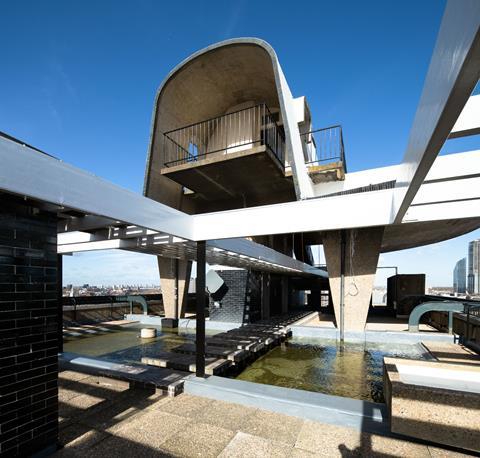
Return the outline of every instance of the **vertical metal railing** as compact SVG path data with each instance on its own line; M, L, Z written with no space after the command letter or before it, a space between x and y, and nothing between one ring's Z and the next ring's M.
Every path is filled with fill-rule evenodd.
M342 162L345 171L347 171L344 147L342 128L340 125L336 125L320 129L313 130L301 135L304 151L304 156L307 164L314 165L322 165L327 163Z
M282 128L278 124L265 103L240 110L164 133L163 148L166 167L197 161L212 155L224 155L262 145L266 146L274 155L283 167L285 163L285 139Z

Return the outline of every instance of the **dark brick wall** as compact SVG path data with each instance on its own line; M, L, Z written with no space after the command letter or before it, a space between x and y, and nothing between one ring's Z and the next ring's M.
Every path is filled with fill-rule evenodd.
M58 434L58 367L57 363L58 337L56 228L56 218L52 215L41 211L20 201L0 196L0 219L0 455L11 456L17 455L24 456L55 446Z
M244 323L254 322L260 318L261 284L261 274L252 271L244 270L221 270L217 272L224 281L228 288L228 290L222 299L216 302L210 297L209 307L210 320L217 321Z

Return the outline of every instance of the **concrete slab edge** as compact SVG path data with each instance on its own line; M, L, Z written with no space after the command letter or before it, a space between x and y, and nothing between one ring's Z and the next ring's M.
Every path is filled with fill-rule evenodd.
M349 427L362 431L385 435L390 435L386 409L385 405L371 402L339 397L293 389L278 387L212 376L205 379L200 379L193 376L185 378L184 392L193 395L201 396L217 400L236 403L243 405L314 421Z
M424 332L415 333L404 331L378 331L348 332L345 333L345 340L349 342L395 343L413 343L425 341L448 342L454 343L454 336L446 333ZM288 326L292 331L293 337L308 337L339 340L339 333L336 328L327 328L310 326L294 325ZM149 315L135 314L127 314L124 319L141 322L143 324L161 326L162 317ZM227 331L238 327L239 323L212 321L206 321L206 329L210 330ZM179 328L191 329L195 329L196 323L194 319L179 319Z
M162 326L162 321L163 317L158 316L154 315L132 314L125 314L124 319L133 322L138 322L147 325L151 325ZM241 325L238 323L227 322L211 321L207 320L205 325L207 330L213 330L226 331L237 328ZM196 329L196 323L195 319L182 318L184 319L179 319L178 327L186 329Z
M348 332L345 333L345 340L349 342L361 342L384 343L418 343L424 341L449 342L454 343L454 336L449 334L426 332L415 333L404 331L378 331ZM305 337L322 338L338 340L339 336L338 330L334 328L327 328L303 326L294 325L290 327L292 331L293 337Z

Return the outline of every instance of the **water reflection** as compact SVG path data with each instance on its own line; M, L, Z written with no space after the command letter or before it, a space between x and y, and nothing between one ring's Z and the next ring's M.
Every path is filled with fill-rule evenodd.
M237 378L243 380L334 395L378 402L384 402L383 395L383 356L423 359L425 355L423 348L418 344L387 345L364 343L356 344L346 343L342 346L335 341L316 339L304 339L296 338L283 345L272 350L243 371Z

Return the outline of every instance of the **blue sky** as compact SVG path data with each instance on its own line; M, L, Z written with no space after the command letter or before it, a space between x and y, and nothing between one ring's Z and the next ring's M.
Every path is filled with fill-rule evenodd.
M239 36L257 36L270 42L276 50L294 96L307 95L312 110L315 128L339 123L343 126L349 171L394 164L401 161L445 4L443 0L401 1L322 1L300 2L274 1L213 1L175 2L141 1L88 1L7 2L2 5L0 95L0 129L58 157L134 191L141 192L155 90L169 70L189 54L216 41ZM151 282L156 280L155 261L149 257L106 252L70 257L65 262L65 281L74 283ZM467 241L480 236L478 232L445 244L383 256L381 262L398 264L401 271L426 270L432 284L449 284L454 262L465 254ZM444 152L452 152L479 146L469 140L449 143ZM426 262L420 265L416 253Z

